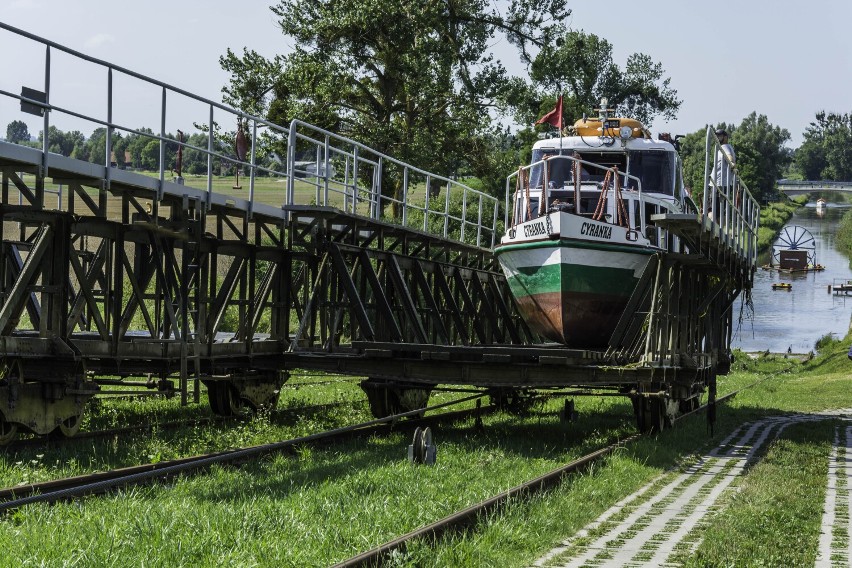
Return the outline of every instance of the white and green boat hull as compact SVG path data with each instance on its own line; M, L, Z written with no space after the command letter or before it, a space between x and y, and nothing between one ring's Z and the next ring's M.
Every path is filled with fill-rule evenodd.
M506 243L495 250L521 315L532 330L551 340L576 348L602 348L606 346L643 272L655 250L650 247L626 243L594 242L556 237L551 239L528 242Z

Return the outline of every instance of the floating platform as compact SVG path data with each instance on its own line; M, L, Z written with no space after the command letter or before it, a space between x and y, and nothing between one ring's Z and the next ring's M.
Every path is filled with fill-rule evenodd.
M847 294L852 293L852 281L847 281L847 282L828 286L828 292L833 293L837 295L842 294L846 295Z
M799 273L818 272L823 271L827 268L825 266L820 264L814 265L809 265L803 268L783 268L779 266L769 265L765 265L761 266L761 269L766 270L771 270L786 273Z

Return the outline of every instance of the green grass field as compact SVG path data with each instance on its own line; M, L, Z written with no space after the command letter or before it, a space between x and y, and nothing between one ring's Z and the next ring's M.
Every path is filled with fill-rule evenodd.
M438 463L433 467L413 467L404 459L409 435L402 433L329 447L305 448L294 457L274 456L239 468L218 468L208 474L69 504L28 506L0 522L0 545L6 550L0 565L194 566L226 563L243 566L327 566L550 470L635 429L629 402L610 398L580 398L576 404L582 416L576 424L561 423L556 416L561 400L537 406L526 416L500 413L486 417L482 433L469 422L437 429ZM617 501L665 471L684 467L742 422L770 415L850 407L850 363L845 356L846 339L823 344L822 354L806 364L776 355L755 360L740 356L732 374L721 379L722 393L771 377L721 409L713 438L701 417L688 418L672 429L629 445L583 475L572 477L558 488L528 501L516 502L462 534L412 546L397 559L400 566L524 566L591 521ZM722 512L724 524L710 527L696 556L683 559L688 565L723 566L779 565L779 560L813 563L819 525L831 421L787 430L748 473L739 492ZM0 484L6 485L290 437L367 417L360 390L354 382L284 390L280 407L334 400L355 401L341 410L280 419L267 415L233 425L202 426L176 433L156 430L126 439L6 453L0 463ZM172 401L103 401L87 420L88 427L155 421L187 414ZM190 413L206 415L206 407L191 407Z

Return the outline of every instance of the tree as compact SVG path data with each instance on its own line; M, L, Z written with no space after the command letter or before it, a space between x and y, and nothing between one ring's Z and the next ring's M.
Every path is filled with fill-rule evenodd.
M85 136L79 131L74 131L64 132L58 129L54 126L50 126L48 132L48 151L65 156L70 156L74 150L75 146L82 146L86 141ZM40 131L38 139L39 143L43 145L44 132Z
M802 144L795 153L795 164L805 179L816 180L822 180L847 181L852 180L852 114L827 113L822 111L816 114L816 120L809 125L804 134L804 139Z
M30 140L30 136L27 125L24 121L16 120L8 124L6 132L6 139L12 143L18 143L25 142Z
M658 114L670 119L675 117L681 103L675 90L670 87L670 79L666 78L661 64L652 60L650 56L640 53L630 55L623 70L613 62L611 44L603 38L580 31L569 31L555 43L545 45L532 63L531 72L532 85L527 85L528 93L515 92L516 106L520 112L518 121L527 125L545 110L552 108L556 95L563 94L563 116L579 118L584 115L595 115L594 109L598 108L602 97L608 98L608 107L615 109L616 114L636 119L649 126ZM516 83L516 88L523 86Z
M787 130L771 124L766 116L752 111L730 134L731 145L735 148L737 159L737 169L741 178L746 184L757 199L765 200L773 198L777 192L776 183L782 176L785 169L792 159L792 152L784 146L790 139L790 134Z
M492 122L488 110L496 108L510 80L504 68L489 52L497 34L504 36L517 48L522 61L531 62L530 46L544 47L563 29L560 23L569 13L565 0L514 0L504 12L502 3L473 0L425 3L420 0L351 1L317 0L307 3L296 0L285 0L272 7L281 27L296 47L290 55L268 60L249 50L239 57L229 50L219 61L232 77L224 91L226 102L264 115L281 125L296 117L348 136L385 153L433 171L454 172L477 151ZM386 195L394 183L384 183Z
M770 200L776 195L776 183L782 176L785 169L792 159L792 153L785 145L791 137L787 130L771 124L766 116L752 112L737 126L732 124L720 123L714 129L722 128L730 133L730 141L736 152L736 167L741 180L746 184L753 195L760 200ZM694 199L700 200L704 182L706 129L702 128L680 140L685 184L691 188Z

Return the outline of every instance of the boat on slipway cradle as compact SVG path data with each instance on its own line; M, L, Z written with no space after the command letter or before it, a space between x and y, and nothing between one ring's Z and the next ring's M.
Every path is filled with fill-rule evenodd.
M580 120L561 129L561 104L556 105L558 136L538 141L533 147L531 163L506 178L506 232L494 250L522 320L531 330L556 346L600 354L600 362L579 369L576 381L566 378L561 383L584 388L612 389L631 398L640 430L658 430L678 413L696 408L706 391L711 408L715 400L716 376L730 371L735 300L743 293L748 304L756 267L759 206L742 181L711 127L706 128L704 180L695 190L700 206L685 187L676 141L666 134L655 137L637 120L613 116L604 99L597 118Z
M678 237L656 228L651 216L662 214L697 214L698 208L683 186L679 156L671 139L655 139L639 121L608 116L612 112L603 107L597 119L580 119L557 138L544 139L534 144L531 165L521 168L515 177L510 226L495 251L523 318L532 329L552 341L578 348L605 348L626 306L652 256L663 251L677 251L681 246Z

